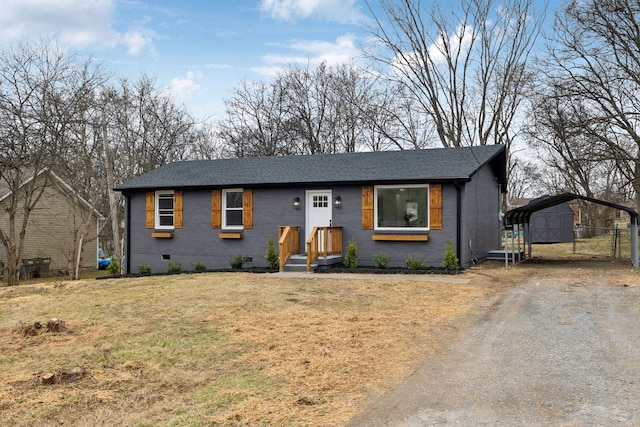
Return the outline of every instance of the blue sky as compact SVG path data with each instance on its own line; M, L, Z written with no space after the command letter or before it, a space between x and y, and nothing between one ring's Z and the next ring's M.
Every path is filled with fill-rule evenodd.
M369 12L363 0L0 0L0 42L3 46L25 38L55 34L72 49L88 53L105 62L114 73L135 80L143 72L157 79L157 85L167 89L197 117L214 119L222 117L224 110L223 98L228 97L232 88L241 80L268 79L287 63L327 61L331 65L361 60L359 47L368 38Z

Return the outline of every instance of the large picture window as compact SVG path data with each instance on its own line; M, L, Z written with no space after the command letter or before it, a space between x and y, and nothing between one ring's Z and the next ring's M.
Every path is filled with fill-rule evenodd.
M160 229L174 229L174 191L156 191L155 228Z
M229 189L227 190L223 190L222 195L223 210L222 211L222 224L223 228L236 229L243 229L243 189Z
M375 229L380 230L390 230L409 229L415 231L429 229L429 186L425 184L423 185L385 186L375 186L374 203Z

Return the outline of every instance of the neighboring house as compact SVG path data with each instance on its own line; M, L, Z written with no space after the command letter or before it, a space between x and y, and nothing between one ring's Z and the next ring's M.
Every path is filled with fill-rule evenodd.
M74 195L72 188L53 172L45 170L35 179L43 181L37 187L45 186L44 193L30 214L27 226L22 257L24 266L32 275L36 272L29 269L41 261L46 259L47 269L54 274L60 271L68 271L69 263L77 260L70 260L78 243L79 230L87 230L83 246L81 268L97 268L97 254L99 243L98 234L101 223L104 219L87 201ZM8 230L9 218L3 207L0 211L0 229ZM0 206L4 207L5 202L12 195L0 187ZM0 257L4 260L4 248L0 243ZM21 216L19 216L16 226L20 227Z
M317 262L316 254L341 256L352 239L357 245L360 265L374 265L373 258L376 253L390 254L392 266L405 266L408 256L430 259L429 265L441 266L447 242L451 240L463 267L484 258L489 251L500 247L500 216L501 196L505 189L505 147L500 145L474 147L316 155L242 158L177 162L166 165L116 187L126 197L126 270L134 274L142 264L149 264L154 272L167 271L168 262L180 263L183 269L190 270L193 262L204 262L209 269L229 267L230 257L243 255L250 266L264 266L268 237L278 242L281 261L288 261L289 254L310 253L309 264Z

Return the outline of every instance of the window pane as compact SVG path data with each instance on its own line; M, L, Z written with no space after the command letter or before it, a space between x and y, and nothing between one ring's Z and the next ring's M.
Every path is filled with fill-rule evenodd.
M229 208L242 208L243 202L243 193L241 192L226 192L226 207Z
M378 227L428 227L428 189L425 187L409 187L407 188L377 188L377 211Z
M159 218L159 225L162 226L173 226L173 215L168 216L170 215L163 216L165 215L160 215Z
M240 226L243 224L242 221L242 210L227 210L226 213L226 225L229 226Z
M171 195L160 195L158 198L158 208L161 210L172 210L173 208L173 196Z

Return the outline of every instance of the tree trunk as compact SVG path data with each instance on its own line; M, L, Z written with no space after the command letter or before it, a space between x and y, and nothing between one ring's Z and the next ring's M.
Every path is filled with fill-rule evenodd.
M117 261L120 266L122 262L121 239L119 225L119 209L117 201L117 196L113 188L115 187L113 169L113 163L110 151L106 115L107 114L103 111L102 119L103 143L104 154L105 160L107 185L108 189L109 203L113 240L114 252L114 261Z

